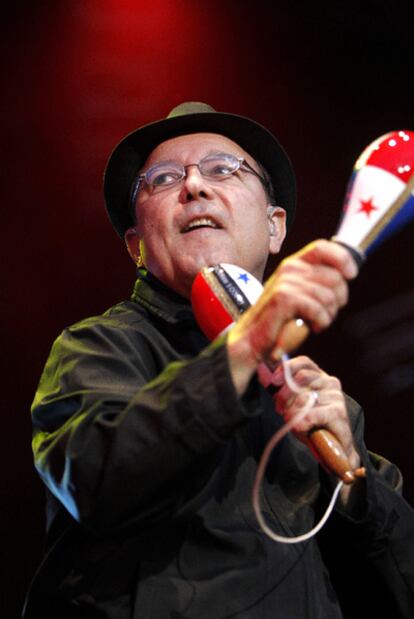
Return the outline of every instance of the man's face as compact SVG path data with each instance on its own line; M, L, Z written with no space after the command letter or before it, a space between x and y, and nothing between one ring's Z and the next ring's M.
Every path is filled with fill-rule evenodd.
M270 221L267 213L268 201L265 191L260 181L254 174L240 170L223 180L214 180L202 176L195 165L187 168L187 176L176 185L153 189L144 183L138 194L136 205L136 226L127 231L125 237L130 253L136 259L139 253L146 268L163 283L184 296L189 297L192 281L201 268L223 262L236 264L261 279L269 253L277 253L284 238L285 228L284 210L279 209L273 217L274 235L270 235ZM208 155L214 153L226 153L245 158L252 167L260 173L257 164L239 145L227 138L218 134L198 133L178 137L163 142L152 151L143 168L144 173L150 166L163 161L176 161L185 166L196 163ZM198 222L194 228L189 225Z

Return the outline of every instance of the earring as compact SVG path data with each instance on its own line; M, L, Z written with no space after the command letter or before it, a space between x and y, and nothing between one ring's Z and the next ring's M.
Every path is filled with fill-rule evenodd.
M137 268L140 268L144 266L144 265L141 255L139 255L138 258L137 258L135 263L136 263Z
M275 224L272 218L273 215L277 207L273 205L269 205L267 208L267 216L270 222L269 227L270 235L273 236L275 235Z

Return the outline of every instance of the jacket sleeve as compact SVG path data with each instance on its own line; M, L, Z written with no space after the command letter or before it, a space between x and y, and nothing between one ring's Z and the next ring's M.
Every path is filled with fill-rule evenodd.
M76 520L95 530L103 530L141 519L156 518L179 508L187 493L193 492L199 482L195 473L203 474L203 467L226 442L236 428L250 416L260 413L256 395L246 395L241 402L235 392L229 371L225 345L223 340L211 345L192 360L169 363L155 378L154 353L144 333L134 334L132 340L130 331L103 324L92 326L82 325L64 331L54 345L42 376L32 409L34 431L33 446L36 467L47 486Z
M402 477L397 467L382 457L367 451L363 438L364 430L363 415L359 406L350 400L351 416L356 444L367 471L366 488L364 507L356 518L339 509L334 511L320 537L321 545L335 588L340 598L345 617L355 619L369 616L388 617L407 619L414 617L414 511L402 496Z

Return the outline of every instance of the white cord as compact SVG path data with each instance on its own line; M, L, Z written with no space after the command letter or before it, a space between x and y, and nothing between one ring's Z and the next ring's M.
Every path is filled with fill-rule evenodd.
M260 490L266 468L271 454L275 447L299 420L306 416L318 399L318 392L311 389L308 393L309 397L300 411L289 421L277 431L267 444L260 460L253 488L252 497L253 508L259 524L264 533L273 540L278 542L290 544L306 541L316 534L323 527L330 515L332 511L343 482L339 481L334 491L333 495L325 513L317 525L305 534L293 537L287 537L281 536L273 532L266 524L263 517L260 506ZM287 363L289 357L283 354L282 361L286 382L291 390L295 393L299 393L303 391L296 383L293 378L289 367Z

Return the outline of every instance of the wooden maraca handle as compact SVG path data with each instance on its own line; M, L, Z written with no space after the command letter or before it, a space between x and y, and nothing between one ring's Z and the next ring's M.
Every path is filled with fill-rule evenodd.
M278 336L277 343L270 356L270 360L272 364L276 364L280 362L284 354L289 354L298 348L306 340L310 333L310 329L303 319L299 318L288 320L285 324L284 324Z
M357 478L365 477L366 473L364 467L354 469L351 465L342 446L336 437L328 430L324 428L314 428L309 431L308 436L311 443L312 450L314 450L324 466L333 473L345 483L350 484Z
M327 429L318 427L311 430L308 435L312 448L323 465L345 483L349 484L359 477L365 477L365 469L361 468L353 469L341 444L335 436ZM284 325L278 339L277 346L271 353L270 360L272 365L280 361L283 354L287 354L293 351L302 344L310 332L309 328L302 319L292 319Z

